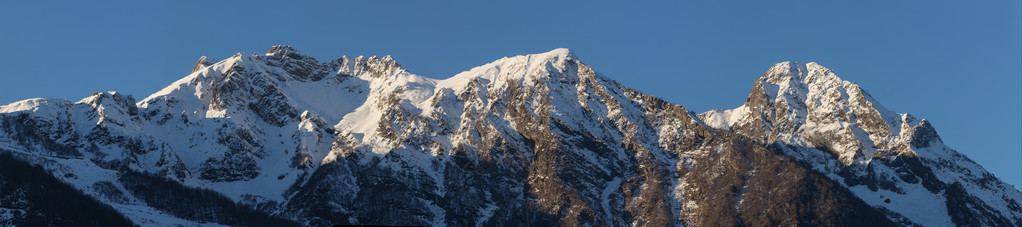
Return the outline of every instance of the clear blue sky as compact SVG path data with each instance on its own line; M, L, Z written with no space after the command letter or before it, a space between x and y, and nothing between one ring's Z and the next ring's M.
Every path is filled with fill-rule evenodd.
M239 52L264 52L273 44L288 44L324 62L345 55L391 55L412 73L440 79L505 56L542 52L561 47L571 48L582 60L605 75L637 89L700 112L716 108L732 108L742 105L755 79L774 63L785 61L818 62L863 87L889 109L929 119L946 142L1016 187L1022 186L1022 5L1018 0L985 1L780 1L745 1L670 3L644 1L618 2L509 2L505 3L400 1L346 1L278 3L227 1L135 1L114 3L13 1L0 2L0 43L6 45L0 53L0 104L38 96L77 100L97 91L117 90L141 99L187 74L200 55L222 59Z

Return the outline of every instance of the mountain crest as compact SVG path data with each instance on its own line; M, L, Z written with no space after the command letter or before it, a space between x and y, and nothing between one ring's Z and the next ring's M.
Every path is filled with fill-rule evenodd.
M452 87L457 90L473 81L481 81L501 85L508 81L522 81L529 78L536 79L542 79L559 82L578 83L578 79L562 73L570 70L570 68L576 68L580 67L588 69L588 66L582 65L578 57L570 50L566 48L559 48L544 53L521 55L510 57L505 57L484 65L476 67L447 79L438 82L438 86L445 87Z
M836 76L831 70L815 62L806 63L806 64L790 61L784 61L786 62L777 63L765 72L763 78L767 81L774 83L791 80L798 81L808 84L810 84L822 78L829 79Z
M773 82L778 82L792 80L801 81L804 76L805 72L808 71L806 65L795 62L789 61L785 61L774 65L765 72L763 76L765 80Z
M347 75L369 78L377 78L388 77L404 71L401 67L390 55L382 57L373 56L369 57L362 56L354 57L344 56L334 61L337 65L337 73Z
M81 103L85 103L95 107L111 102L111 101L116 103L116 105L127 106L135 106L135 102L134 98L130 95L122 95L121 93L114 91L108 91L106 92L96 92L91 96L79 101Z
M267 50L267 55L286 55L291 53L298 54L298 53L299 52L289 45L277 45L270 47L268 51Z
M578 58L573 51L568 48L557 48L555 49L538 55L549 56L558 57L568 59L576 59Z
M199 58L199 59L193 67L192 71L190 72L194 73L196 71L200 70L204 67L206 67L215 64L218 60L205 56L203 56Z
M165 187L137 191L139 182L124 178L138 171L175 184L223 193L223 204L250 207L315 227L349 224L487 226L515 222L523 225L668 226L801 225L848 226L939 226L976 224L998 226L1022 224L1022 195L943 143L930 122L885 109L863 89L815 63L781 62L757 79L744 105L735 109L710 111L696 116L686 108L624 86L582 63L571 50L562 48L542 53L503 58L444 79L431 79L407 72L392 57L344 57L323 63L288 46L273 46L266 54L238 54L219 62L203 56L193 68L193 72L140 102L117 92L99 92L74 104L66 100L32 99L0 106L0 154L8 152L43 166L55 176L140 223L173 225L165 220L216 221L236 217L208 207L185 206L186 211L205 210L213 219L178 216L152 201L183 201L164 192Z

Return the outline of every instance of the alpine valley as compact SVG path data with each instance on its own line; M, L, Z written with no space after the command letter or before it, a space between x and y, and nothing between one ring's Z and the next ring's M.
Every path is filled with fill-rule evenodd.
M322 63L287 46L274 46L265 54L238 54L221 61L202 56L188 75L142 100L116 92L99 92L78 101L35 98L0 106L0 223L18 225L216 225L266 226L395 225L505 226L563 225L568 226L791 226L1022 226L1022 193L944 143L927 120L887 109L858 85L841 79L820 64L785 62L774 65L755 82L743 106L728 110L715 110L700 114L624 86L596 72L567 49L501 59L439 81L407 72L390 57L346 57Z

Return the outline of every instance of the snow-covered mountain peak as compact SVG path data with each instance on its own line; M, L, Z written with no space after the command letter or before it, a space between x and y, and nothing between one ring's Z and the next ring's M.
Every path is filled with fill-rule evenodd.
M945 208L945 204L969 203L990 204L994 207L1010 207L1010 209L991 208L984 205L976 205L1008 217L1018 217L1021 212L1017 205L1022 195L1001 182L994 182L992 176L972 161L945 145L929 121L906 114L899 114L884 107L864 89L854 83L840 79L833 71L816 63L802 64L791 62L783 62L773 66L761 77L757 79L744 105L731 110L714 110L698 115L709 126L738 133L761 143L780 146L785 153L795 157L813 168L845 184L871 205L882 206L922 225L945 225L967 223L954 217L927 216L917 212L919 206ZM966 189L974 194L964 201L952 202L957 199L953 194ZM957 205L947 205L948 213L963 212ZM991 225L1003 221L992 218L980 221ZM932 194L935 202L919 197Z
M46 98L30 98L0 106L0 113L32 112L38 112L42 108L46 108L50 105L66 104L70 104L70 102L66 100L62 99Z
M362 56L354 57L344 56L330 63L332 67L336 67L336 73L345 75L354 76L371 81L374 78L389 78L402 73L408 73L389 55L382 57L373 56L369 57ZM338 66L332 66L336 64Z
M817 63L802 64L794 62L782 62L773 66L761 77L757 79L744 105L732 110L715 110L700 115L707 124L717 128L733 128L755 139L770 143L777 142L817 147L826 147L840 156L843 163L848 164L855 162L868 163L877 150L897 150L903 129L918 127L920 123L887 109L856 84L841 79L831 70Z
M763 77L768 81L772 82L777 83L784 81L788 81L793 79L799 81L803 78L806 71L806 65L795 62L789 61L778 63L773 66L767 70Z
M844 81L839 78L829 69L815 62L811 62L807 64L803 64L795 62L788 61L776 64L768 70L759 80L778 86L780 88L806 88L810 86L830 86L841 85Z
M292 47L288 45L277 45L270 47L271 48L267 51L266 55L286 55L291 53L298 54L299 54L297 50Z
M559 48L544 53L521 55L510 57L505 57L484 65L476 67L464 72L457 74L450 78L442 80L438 82L438 87L443 87L452 88L458 90L470 82L480 79L487 83L502 83L506 81L519 81L527 77L532 78L541 78L552 79L551 76L555 76L562 75L558 72L564 71L568 64L576 65L580 63L579 58L570 50L566 48Z
M218 60L205 56L203 56L199 58L199 59L193 67L192 71L190 72L194 73L196 71L200 70L205 67L216 63Z
M533 55L541 56L545 56L549 57L577 59L577 58L573 51L568 48L556 48L556 49L549 51L545 53L535 54Z
M118 102L122 102L131 101L128 103L134 103L133 99L131 95L123 95L119 92L113 91L108 91L104 92L96 92L92 95L81 100L77 103L84 103L96 106L102 103L104 99L112 99Z
M758 106L768 106L783 105L792 110L806 109L810 107L824 105L828 103L840 102L848 104L869 104L866 108L878 110L889 117L896 118L895 114L877 103L873 98L856 84L844 80L839 77L831 70L815 62L804 64L789 61L776 64L772 67L761 77L757 79L745 105ZM792 113L805 117L801 111L796 111Z
M555 65L561 65L565 62L572 61L579 61L579 59L574 52L567 48L558 48L544 53L532 54L521 56L512 57L511 60L520 57L524 57L527 61L534 62L538 63L543 62L553 63Z

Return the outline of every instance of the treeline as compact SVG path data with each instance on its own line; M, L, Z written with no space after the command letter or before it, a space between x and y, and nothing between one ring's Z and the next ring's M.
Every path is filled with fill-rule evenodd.
M102 203L54 177L40 166L30 164L17 159L5 151L0 150L0 208L12 209L13 218L6 220L0 220L0 225L25 226L133 226L132 222L126 218L109 205Z
M238 204L218 192L212 190L188 187L165 178L125 169L121 171L119 180L128 191L136 197L144 201L150 206L184 219L195 221L213 222L233 226L299 226L299 224L289 220L269 215Z

